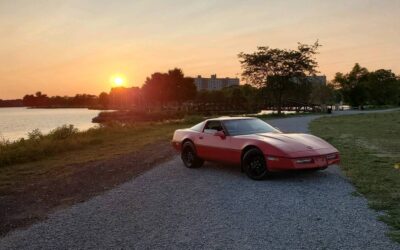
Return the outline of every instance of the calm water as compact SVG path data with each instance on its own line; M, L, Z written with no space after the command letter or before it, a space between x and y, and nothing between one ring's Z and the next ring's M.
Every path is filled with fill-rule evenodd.
M72 124L80 130L84 130L94 126L95 124L91 122L92 118L96 116L99 112L98 110L78 109L37 109L15 108L0 108L0 136L11 141L23 137L27 137L27 133L37 128L44 133L48 133L51 130L59 126L66 124Z

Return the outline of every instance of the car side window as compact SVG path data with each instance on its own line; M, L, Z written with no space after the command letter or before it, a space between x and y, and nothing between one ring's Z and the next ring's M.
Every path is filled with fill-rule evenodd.
M204 128L204 133L213 134L214 134L218 131L223 131L223 128L220 121L208 121Z

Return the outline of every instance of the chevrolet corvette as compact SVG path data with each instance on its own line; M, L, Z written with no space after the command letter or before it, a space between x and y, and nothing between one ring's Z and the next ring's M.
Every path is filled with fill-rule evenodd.
M222 117L206 120L190 128L175 130L171 144L177 151L181 153L181 158L185 166L189 168L194 168L201 167L205 161L211 161L241 165L242 170L252 179L259 180L263 179L268 176L271 172L282 170L293 170L304 169L321 170L325 169L329 166L340 162L340 156L338 150L322 139L309 134L295 133L284 133L270 125L261 119L249 117Z

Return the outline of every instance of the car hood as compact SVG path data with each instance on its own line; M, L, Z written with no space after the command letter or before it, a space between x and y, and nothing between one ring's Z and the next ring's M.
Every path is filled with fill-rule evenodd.
M334 147L325 141L315 136L309 134L295 133L262 133L258 134L251 135L256 139L264 141L286 152L296 152L313 150L326 149L328 148L337 150Z

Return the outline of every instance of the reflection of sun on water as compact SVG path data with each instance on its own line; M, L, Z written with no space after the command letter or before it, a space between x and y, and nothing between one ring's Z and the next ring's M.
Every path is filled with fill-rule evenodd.
M112 86L115 87L120 87L124 86L125 82L125 79L121 76L114 76L111 78Z

